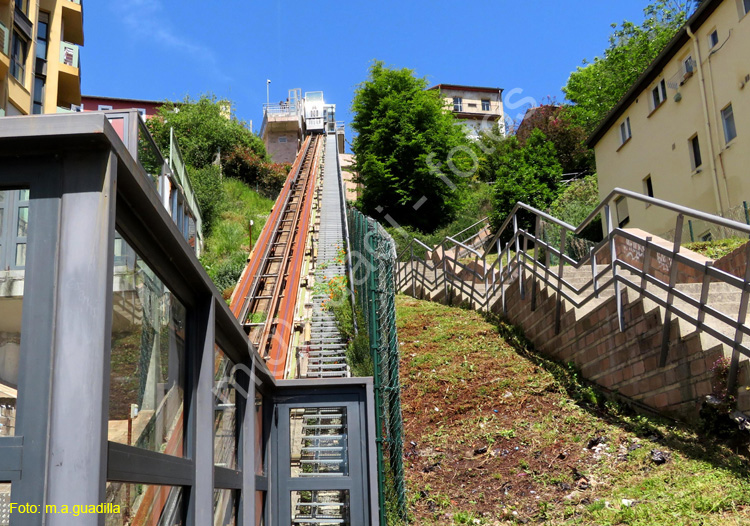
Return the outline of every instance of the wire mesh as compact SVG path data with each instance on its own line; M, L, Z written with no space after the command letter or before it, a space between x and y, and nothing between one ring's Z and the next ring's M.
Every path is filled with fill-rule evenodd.
M381 524L386 524L392 519L397 522L406 522L407 516L403 461L403 426L400 397L399 362L399 351L396 326L395 288L396 262L396 246L394 241L381 225L374 220L353 209L347 210L352 258L352 269L356 301L365 319L365 327L368 333L372 358L376 407L380 509Z

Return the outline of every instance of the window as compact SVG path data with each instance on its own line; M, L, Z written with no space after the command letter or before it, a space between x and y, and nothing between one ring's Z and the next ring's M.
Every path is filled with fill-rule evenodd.
M652 180L651 176L649 175L643 180L643 184L644 194L648 196L653 198L654 196Z
M693 170L697 170L702 164L702 160L699 141L697 134L689 140L689 145L691 161L691 166Z
M712 49L718 45L719 41L718 31L714 30L709 36L709 49Z
M453 103L454 111L457 112L462 112L463 110L462 98L460 97L454 97L453 99Z
M486 99L485 99L481 101L482 105L482 111L490 111L491 109L491 105L490 100Z
M36 57L45 60L47 59L48 39L48 34L49 14L45 12L40 12L38 24L36 46Z
M750 13L750 0L743 0L743 6L742 4L743 11L745 15L749 13Z
M28 15L29 0L16 0L16 9L22 12L27 15Z
M143 108L137 108L137 110L140 116L145 118L146 116L146 110Z
M657 109L666 99L666 83L663 78L660 83L652 90L652 110Z
M626 198L624 197L618 197L615 202L617 215L618 225L621 229L622 228L629 223L629 213Z
M11 60L10 71L12 76L23 84L25 76L25 65L28 48L28 41L18 33L14 31L11 52Z
M113 110L113 106L109 105L98 105L98 110L101 111L106 111Z
M33 114L40 114L44 113L43 109L44 105L45 77L36 75L34 79L33 100Z
M632 136L630 120L628 116L625 121L620 125L621 140L621 144L623 144L629 140Z
M733 113L733 109L731 103L725 108L721 112L723 124L725 137L725 141L728 145L737 135Z
M281 136L278 138L278 142L281 143L286 143L287 141L287 137L285 136Z

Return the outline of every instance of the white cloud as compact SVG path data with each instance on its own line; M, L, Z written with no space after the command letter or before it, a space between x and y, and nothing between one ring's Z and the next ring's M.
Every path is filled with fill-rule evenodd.
M182 36L169 22L169 12L163 6L161 0L129 0L115 2L114 9L118 14L122 22L137 40L161 46L200 61L216 80L231 80L220 68L216 55L209 47L201 43L203 39L192 39Z

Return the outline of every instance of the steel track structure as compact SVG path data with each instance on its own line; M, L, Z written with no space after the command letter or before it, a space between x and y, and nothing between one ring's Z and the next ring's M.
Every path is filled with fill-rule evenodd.
M314 190L323 140L322 136L311 136L306 139L268 220L260 236L238 283L230 305L232 311L242 324L250 339L276 379L283 379L289 358L289 346L294 327L294 314L311 215Z

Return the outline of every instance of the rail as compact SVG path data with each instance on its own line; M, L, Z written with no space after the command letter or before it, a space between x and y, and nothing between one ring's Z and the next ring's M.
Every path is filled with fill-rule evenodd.
M664 367L669 357L671 320L673 316L688 323L698 330L713 337L731 350L728 385L730 393L736 388L740 357L750 358L750 348L742 342L750 333L747 318L750 295L750 265L746 265L744 276L739 277L714 267L711 261L701 261L684 253L680 241L685 219L689 217L750 236L750 226L745 224L630 191L616 188L576 227L547 213L520 202L516 204L500 228L480 250L449 235L435 247L429 247L415 238L402 249L402 255L409 254L409 259L401 264L397 284L399 290L418 295L418 290L435 292L447 302L458 296L478 310L497 310L507 313L506 292L511 285L519 287L521 298L531 293L531 309L535 310L539 286L545 286L554 294L556 303L555 334L559 334L563 299L576 308L581 308L598 298L604 289L614 288L619 332L625 331L626 324L623 314L623 286L659 305L664 311L660 364ZM613 217L613 202L621 198L633 199L675 213L675 241L669 246L618 227ZM601 215L605 223L606 238L591 247L587 255L577 260L566 253L566 244ZM709 291L720 287L734 293L740 299L736 314L724 312L720 306L709 304ZM678 272L691 272L700 288L699 293L690 294L678 288ZM566 279L565 270L585 268L591 277L585 284L578 286ZM547 242L541 234L543 221L559 228L559 243ZM639 255L636 259L617 252L624 247ZM459 258L456 246L473 255L469 258ZM533 229L520 226L530 214ZM746 261L750 261L750 242L744 248ZM530 278L531 290L524 290L527 273ZM658 272L651 261L660 261L663 268ZM495 251L498 259L488 262L488 256ZM425 258L418 256L424 250Z

